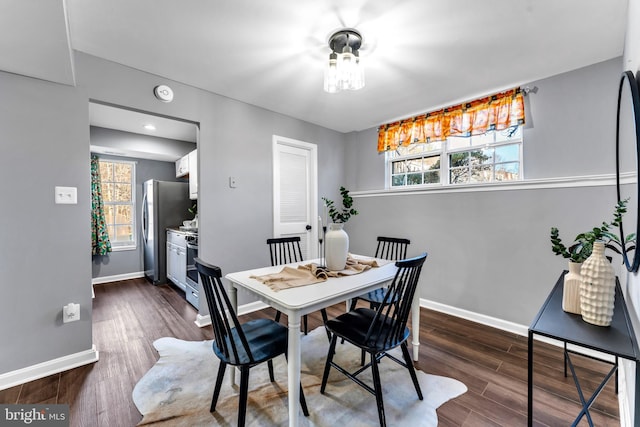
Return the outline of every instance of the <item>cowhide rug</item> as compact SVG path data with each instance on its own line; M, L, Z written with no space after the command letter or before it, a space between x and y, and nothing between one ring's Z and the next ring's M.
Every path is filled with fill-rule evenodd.
M232 386L225 378L215 413L209 411L219 361L211 350L211 341L187 341L166 337L153 342L160 356L156 364L142 377L133 390L133 401L143 416L140 425L167 426L233 426L237 425L238 385ZM319 328L302 337L302 381L310 415L305 418L300 410L300 426L379 426L375 397L332 368L325 395L319 393L328 345L326 334L323 328ZM438 426L436 407L468 391L466 386L457 380L416 371L424 397L423 401L418 400L408 370L385 357L380 364L381 379L387 424L391 426ZM284 356L274 358L275 382L270 383L266 363L251 369L246 424L250 426L288 426L287 368ZM347 343L337 344L335 360L342 366L357 368L360 362L360 350ZM372 385L370 370L359 375L361 379ZM397 355L401 360L401 352L397 349Z

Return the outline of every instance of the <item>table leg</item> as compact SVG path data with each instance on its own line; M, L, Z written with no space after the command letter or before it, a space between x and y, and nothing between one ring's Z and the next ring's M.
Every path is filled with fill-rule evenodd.
M229 288L229 296L232 307L237 316L238 308L237 295L237 291L236 287L232 284ZM229 381L231 386L235 386L236 382L235 381L236 368L232 366L229 367L232 368L228 370L228 375Z
M419 350L420 316L420 307L419 296L418 292L415 292L413 301L412 302L412 326L413 342L412 340L413 348L413 360L418 362L419 358Z
M289 427L297 427L299 423L299 412L301 360L300 325L300 313L287 313L288 319L288 391L289 417Z

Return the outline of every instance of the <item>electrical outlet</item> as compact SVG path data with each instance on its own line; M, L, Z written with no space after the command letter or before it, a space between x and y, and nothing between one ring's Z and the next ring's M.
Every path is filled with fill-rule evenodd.
M66 323L79 320L80 318L80 305L75 303L70 303L63 307L63 323Z
M67 187L55 186L55 204L77 204L77 187Z

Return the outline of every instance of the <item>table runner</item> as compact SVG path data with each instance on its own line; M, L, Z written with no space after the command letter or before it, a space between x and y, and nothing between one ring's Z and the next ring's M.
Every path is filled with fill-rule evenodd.
M358 259L348 255L345 270L335 271L330 271L325 268L321 268L315 263L300 265L297 267L285 266L280 272L276 273L259 276L250 276L266 285L274 291L278 291L295 287L305 286L326 281L330 277L337 277L354 275L379 266L378 262L374 259Z

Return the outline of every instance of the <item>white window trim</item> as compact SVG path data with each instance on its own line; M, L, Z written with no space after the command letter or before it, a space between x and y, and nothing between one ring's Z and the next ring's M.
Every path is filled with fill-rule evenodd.
M394 159L390 158L390 151L385 152L385 191L399 191L404 192L437 190L437 189L453 187L473 187L501 185L511 183L519 183L524 181L525 175L523 157L523 136L518 140L511 141L505 140L485 145L480 145L463 147L447 150L448 140L442 141L440 149L429 152L424 152L419 155L411 156L407 156L407 158L418 157L440 156L440 182L438 183L395 186L391 186L392 168L392 164ZM515 145L519 145L519 173L520 177L518 180L508 181L479 182L464 184L451 184L450 179L449 156L454 153L467 152L488 147L493 148L506 145ZM493 164L495 174L495 160Z
M131 180L132 192L132 199L130 203L133 209L132 218L132 228L133 232L132 235L133 241L120 244L111 240L111 246L112 252L129 251L137 250L138 246L137 227L137 219L136 190L137 186L136 177L136 162L135 161L106 158L98 160L100 161L114 163L122 163L131 165L132 169L132 176ZM129 203L120 203L117 202L113 203L108 203L113 206L121 204L122 205L129 205ZM102 203L106 205L106 201Z

